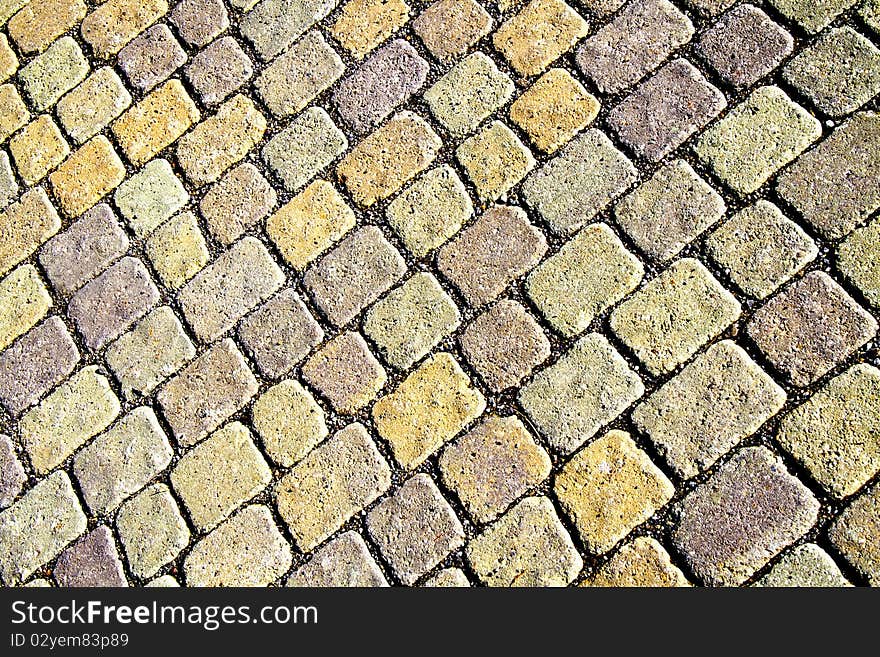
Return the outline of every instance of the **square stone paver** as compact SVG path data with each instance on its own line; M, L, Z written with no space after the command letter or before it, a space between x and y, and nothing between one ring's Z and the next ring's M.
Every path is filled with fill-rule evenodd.
M743 583L773 557L808 531L816 523L819 504L811 492L796 478L787 471L781 460L764 447L751 447L740 450L708 479L679 502L680 514L672 534L673 543L696 576L709 585L731 586Z
M186 69L186 75L205 105L211 106L221 102L247 82L253 76L253 64L233 37L224 37L215 41L195 56Z
M522 186L522 192L527 204L538 212L556 233L571 234L602 211L611 201L628 189L637 178L637 171L627 157L618 150L602 131L591 129L576 138L560 151L556 156L530 176Z
M449 61L465 54L471 46L489 33L493 26L493 20L481 5L473 0L440 0L428 6L412 23L413 29L434 57L442 61Z
M400 237L409 251L417 257L421 258L456 234L473 213L472 202L461 180L452 168L446 165L442 165L425 173L397 196L387 207L386 216L388 223Z
M517 385L551 355L550 343L534 317L519 303L509 300L502 300L474 319L461 335L460 342L463 353L468 362L493 391L499 392Z
M288 542L277 528L269 507L254 503L244 509L199 540L185 558L183 568L188 586L201 587L265 587L274 582L288 571L292 563L292 550Z
M284 284L285 276L264 245L254 237L246 236L222 254L210 265L201 270L180 292L178 299L187 321L201 341L210 342L227 332L246 314L270 296Z
M831 526L828 535L833 546L865 577L872 586L880 586L880 511L880 486L875 485L852 501Z
M332 96L332 102L338 113L355 134L363 135L375 128L398 107L404 103L424 85L428 71L428 64L406 40L398 39L378 50L348 76L338 83Z
M341 527L352 517L383 494L391 486L390 469L362 424L355 423L347 426L293 467L277 485L277 502L279 513L289 527L297 546L304 550L311 550Z
M644 253L659 261L667 261L676 255L710 226L716 223L724 216L726 205L722 198L686 161L679 159L664 166L640 186L620 201L615 208L615 218L628 235Z
M564 465L554 482L554 492L565 512L572 520L588 550L596 554L602 554L608 551L639 525L648 519L661 507L671 500L675 492L674 486L626 432L614 430L589 444Z
M669 555L660 543L651 538L639 537L622 547L589 578L581 585L593 587L652 587L686 587L691 585L680 569L672 563Z
M777 206L765 200L761 200L735 214L710 235L706 241L707 252L741 290L750 296L760 299L766 298L818 256L819 250L813 240L796 224L784 216Z
M793 50L794 40L786 30L767 16L762 10L750 4L742 4L734 8L720 19L708 30L701 35L696 45L696 52L725 80L738 88L743 88L755 83L776 68Z
M811 2L803 0L770 0L771 4L782 14L810 33L818 32L830 23L838 15L855 4L858 0L822 0L818 2Z
M324 335L323 331L295 291L291 289L284 289L240 322L238 333L242 343L252 355L261 373L272 379L277 379L285 375L297 364L302 361L313 347L320 343Z
M11 84L5 84L0 87L0 142L4 141L11 135L26 124L30 116L30 113L16 88Z
M4 239L0 244L0 276L4 275L23 260L29 256L41 245L58 232L61 227L61 220L43 188L36 188L25 193L4 211L0 212L0 226Z
M268 218L266 225L266 231L279 250L286 261L297 270L302 270L355 226L355 215L345 200L331 183L317 179Z
M262 150L262 158L281 180L288 191L297 191L308 183L348 148L348 140L325 111L319 107L312 107L301 114L282 131L273 137Z
M133 40L120 51L118 57L118 65L130 83L143 91L149 91L164 81L186 62L188 56L165 23L154 25Z
M250 41L261 58L265 61L271 60L317 22L323 19L338 4L338 0L260 0L241 20L239 26L242 34Z
M270 111L279 118L293 115L304 109L312 100L336 81L345 72L345 66L337 53L327 42L318 30L308 33L288 50L276 59L260 73L255 82L255 89Z
M317 305L335 326L345 326L368 305L377 299L404 275L406 268L403 259L393 246L387 241L378 227L365 226L350 234L316 264L308 270L304 278L305 285Z
M741 307L738 301L726 290L697 259L688 258L677 261L612 312L610 323L612 330L636 355L653 374L668 373L688 359L704 344L721 333L740 316Z
M593 333L580 338L558 361L535 376L532 381L522 388L518 396L519 403L553 448L563 453L570 453L598 432L601 427L613 420L644 393L644 387L639 377L601 334Z
M351 414L357 412L375 398L385 385L387 377L384 369L372 353L369 346L362 336L356 332L347 332L328 342L303 365L302 371L304 380L326 397L338 413Z
M212 186L201 200L199 208L207 223L210 233L223 244L227 246L239 238L246 231L266 218L277 202L276 191L255 166L249 163L243 163L231 170Z
M533 0L528 5L498 28L493 36L493 43L514 69L523 76L530 76L540 73L561 55L574 46L576 42L588 33L588 23L571 7L561 0Z
M283 467L290 467L305 456L328 435L324 412L309 392L295 380L286 380L266 390L257 400L252 407L253 425L262 440L263 448L274 461Z
M482 413L486 405L483 395L471 385L471 381L451 354L441 352L426 360L392 392L383 397L373 406L372 415L379 435L390 444L394 457L403 468L411 471Z
M525 498L468 543L466 550L467 560L477 575L487 586L556 587L565 586L572 582L582 568L583 562L576 550L568 533L556 514L552 504L545 496Z
M333 36L356 60L360 60L406 23L410 14L410 8L404 0L350 0L344 4L340 14L334 23L330 31Z
M452 282L469 303L474 306L485 305L502 294L509 284L529 271L540 261L547 249L546 239L539 229L533 226L522 209L515 206L493 206L485 212L453 241L444 246L438 254L437 265L445 278Z
M484 120L510 99L514 91L514 84L507 75L499 71L494 62L484 53L476 52L460 61L425 92L424 98L436 119L455 137L462 137L475 131Z
M817 40L788 63L783 71L784 79L809 98L823 112L832 116L841 116L851 113L880 92L880 51L867 39L849 27L845 26L827 31Z
M196 356L196 350L170 306L161 306L153 311L136 324L133 329L109 345L105 353L105 359L119 382L124 395L130 399L149 394L163 381Z
M117 207L139 238L146 236L182 208L189 201L189 195L167 160L159 159L152 161L137 173L128 178L116 191L114 198Z
M27 55L42 51L58 37L82 21L86 14L87 10L83 0L44 0L27 4L7 22L7 30L21 51Z
M77 217L94 205L123 181L126 173L123 163L110 142L105 136L99 135L82 146L70 156L49 177L54 192L57 197L64 212L70 217Z
M230 416L246 404L257 393L258 385L244 358L231 339L225 337L161 387L156 398L179 444L185 447L194 444L216 429Z
M226 29L229 25L228 14L222 0L182 0L176 4L170 15L170 19L183 39L193 46L204 46Z
M858 113L838 128L814 149L800 157L793 165L779 176L776 187L780 195L795 207L806 221L828 239L838 239L845 236L880 206L880 180L874 174L880 164L880 114L874 112Z
M184 212L169 220L154 231L145 243L145 250L149 259L164 285L173 291L180 288L205 266L209 259L209 252L195 215L190 212Z
M111 67L103 67L94 72L83 82L60 100L57 106L57 113L66 132L76 143L83 143L102 130L131 104L132 98L119 77Z
M817 545L810 543L797 546L785 554L780 561L773 565L769 572L753 585L761 587L820 587L824 588L852 586L846 579L830 555Z
M29 186L39 183L69 155L70 147L54 121L49 115L42 115L28 125L20 132L12 137L9 143L9 150L21 178Z
M73 38L65 36L53 43L45 52L33 59L19 71L19 79L23 88L38 113L51 107L67 92L72 89L86 77L89 71L89 64L81 49Z
M527 133L532 143L544 152L554 153L597 117L600 106L599 101L584 89L585 88L564 69L552 68L543 75L510 106L510 119Z
M338 177L358 204L367 207L392 195L411 179L428 167L436 157L442 145L442 140L421 117L408 111L401 111L355 146L340 162L336 171Z
M25 580L39 568L52 559L87 528L87 521L66 472L60 470L41 480L11 506L0 513L0 573L6 585L10 586Z
M29 331L11 346L0 353L0 403L12 416L17 416L35 403L52 388L70 375L80 358L80 353L69 332L60 318L53 316Z
M482 523L489 522L530 489L540 484L550 475L551 463L548 455L516 416L501 417L493 415L487 417L472 430L446 448L439 462L444 484L454 490L474 519Z
M878 326L876 320L856 303L845 291L824 272L814 271L783 289L754 314L747 326L747 333L777 370L796 386L805 386L811 384L858 349L876 334Z
M870 480L880 468L880 370L866 364L858 364L836 377L804 403L783 418L776 436L779 443L800 462L819 483L835 497L845 497L854 493Z
M145 489L121 508L116 520L116 524L127 559L133 573L142 578L152 577L167 563L174 559L189 542L190 532L173 497L165 484L156 484Z
M98 350L120 335L148 312L159 300L159 293L142 261L126 256L76 292L68 305L67 312L85 339L86 345L93 350Z
M439 563L447 554L463 545L465 541L464 529L454 512L429 476L425 474L417 474L405 482L400 488L370 511L366 519L367 529L398 577L406 584L411 585L422 575Z
M579 67L593 82L602 93L613 94L622 91L658 67L669 54L690 40L694 32L692 22L668 0L638 0L628 4L613 20L587 39L577 51L577 62Z
M384 359L395 368L404 370L426 355L444 338L454 331L460 323L460 313L454 302L430 273L421 272L414 275L375 304L365 316L364 333L378 345Z
M535 161L531 153L505 124L499 121L494 121L477 134L469 138L458 147L455 152L456 158L465 169L471 182L476 186L480 199L486 201L493 201L502 197L534 167Z
M647 434L668 465L681 477L690 478L709 467L743 439L754 433L784 405L787 395L741 348L732 342L725 340L713 345L634 410L632 417L637 427Z
M767 86L754 90L747 99L728 112L723 119L702 134L695 147L696 153L720 179L740 194L748 194L758 189L775 172L796 158L813 142L821 136L821 127L818 121L792 100L779 87Z
M676 59L666 65L639 86L609 113L608 122L611 128L624 143L636 154L653 162L659 161L677 148L704 127L726 107L726 100L723 94L708 82L699 70L685 59Z
M876 309L880 309L880 221L874 220L867 226L854 232L843 242L839 245L837 253L837 267L843 274L865 297L868 302Z
M255 496L270 483L272 476L270 468L254 443L250 431L242 424L233 422L218 431L183 455L171 471L170 480L175 490L182 499L195 526L201 531L209 530L218 524L238 507Z
M143 405L128 413L109 429L81 450L74 459L73 470L86 502L93 513L101 515L111 513L126 499L140 490L169 465L174 454L153 410Z
M62 463L91 438L106 429L120 413L121 406L106 377L101 375L96 366L87 366L60 385L37 405L22 416L19 425L21 441L30 458L32 466L37 474L45 474Z
M79 541L62 552L57 561L53 572L56 582L62 587L124 587L128 586L112 533L106 525L100 525Z
M36 269L32 265L26 264L15 270L0 281L0 350L4 349L16 339L38 323L47 313L53 302L47 290L40 279Z
M112 0L102 4L92 11L83 21L81 28L82 36L92 47L99 58L108 59L140 33L159 19L169 8L167 0Z
M288 587L384 587L389 585L362 537L354 531L347 531L314 552L311 558L291 574L287 581Z
M611 229L604 222L585 227L555 254L546 260L530 274L526 283L526 291L545 318L559 331L566 336L574 336L588 328L595 318L634 290L642 279L645 270L638 259L626 249Z

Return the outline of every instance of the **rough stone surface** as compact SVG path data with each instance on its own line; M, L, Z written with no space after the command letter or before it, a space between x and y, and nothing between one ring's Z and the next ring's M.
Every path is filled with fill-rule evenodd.
M422 575L440 562L447 554L463 545L465 536L462 526L455 513L427 474L417 474L405 482L401 487L371 510L367 516L366 527L399 578L406 584L412 584Z
M535 161L530 151L522 143L513 131L500 121L494 121L477 134L469 138L456 149L456 158L465 169L471 182L476 186L481 201L495 201L502 197L530 171L534 168Z
M190 533L177 505L166 484L156 484L145 489L123 506L117 516L116 525L125 552L133 573L142 578L149 578L156 574L165 564L174 559L189 542Z
M292 468L278 484L277 503L279 512L287 524L296 543L302 550L310 550L332 534L350 518L376 499L391 486L390 469L362 424L350 424Z
M610 324L613 331L637 356L652 373L658 374L668 372L691 357L702 345L716 337L740 316L741 308L739 303L712 275L698 260L688 258L677 261L612 312Z
M647 434L669 466L682 477L689 478L708 468L743 439L754 433L771 417L781 409L786 400L786 393L738 346L727 340L713 345L645 401L631 414L638 428Z
M785 554L782 559L773 566L769 572L756 582L754 586L767 587L847 587L851 585L842 574L832 558L820 547L810 542L796 547Z
M263 448L275 462L284 467L289 467L303 458L328 435L324 413L311 394L297 382L293 380L286 380L270 388L257 399L252 409L253 424L261 439Z
M672 563L669 555L661 544L651 538L639 537L622 547L604 564L582 584L583 586L600 587L652 587L688 587L690 583L681 571Z
M4 238L0 243L0 276L4 275L23 260L29 256L43 243L57 233L61 226L61 220L43 188L37 188L23 194L19 199L0 214L0 231Z
M546 479L550 474L551 462L547 453L535 440L520 420L516 416L501 417L493 415L488 417L472 430L453 443L444 451L439 463L444 483L456 493L474 519L482 523L491 521L517 499Z
M439 0L426 8L412 23L413 29L425 45L438 60L448 61L465 54L470 47L490 32L493 26L493 20L483 7L473 0Z
M468 544L466 552L469 563L479 578L488 586L566 586L576 577L583 563L574 546L569 535L556 514L551 502L545 497L529 497L522 500Z
M277 193L256 167L249 163L243 163L230 171L211 187L200 202L200 212L207 222L210 233L223 244L227 246L239 238L246 231L263 220L275 206L277 202Z
M165 80L187 61L187 55L166 24L157 24L142 33L121 50L118 56L119 65L129 82L143 91L149 91Z
M555 479L554 492L566 513L570 517L589 551L596 554L602 554L608 551L635 528L649 518L673 497L675 490L672 484L625 432L614 430L592 442L567 462Z
M287 586L294 587L382 587L389 586L381 570L370 553L364 541L358 533L350 531L344 533L321 548L304 564L291 574L287 581Z
M84 538L68 548L60 555L54 570L54 576L59 585L65 587L123 587L127 585L121 562L110 530L106 525L102 525L92 531Z
M480 415L485 408L485 397L472 386L471 381L451 354L440 352L425 361L392 392L381 398L373 407L372 415L380 436L389 443L395 459L406 470L412 470Z
M583 337L554 364L539 373L519 392L518 401L529 417L553 448L564 453L570 453L598 432L601 427L614 419L644 393L644 387L639 377L601 334L592 333Z
M342 8L341 13L331 28L331 33L355 59L360 60L406 23L409 18L410 8L404 0L349 0Z
M8 507L15 499L27 481L27 477L14 448L12 441L6 436L0 435L0 509Z
M865 577L872 586L880 585L880 530L880 487L875 485L852 501L830 527L829 538L836 549Z
M4 349L20 336L25 333L45 316L52 305L52 300L33 266L26 263L0 281L0 350Z
M838 247L837 258L837 265L845 277L856 286L866 299L875 309L880 308L880 222L875 220L865 227L854 232Z
M372 353L368 344L359 333L349 332L341 335L328 342L303 365L302 372L304 379L330 401L336 411L343 414L351 414L357 412L375 398L384 386L387 380L386 372Z
M546 239L539 229L533 226L522 209L515 206L493 206L453 241L442 248L438 255L438 267L446 278L452 282L471 305L478 306L485 305L499 296L511 282L528 272L540 261L547 249Z
M211 106L221 102L247 82L253 76L253 67L251 61L232 37L224 37L215 41L196 56L187 67L186 74L204 104Z
M574 336L588 328L596 317L617 303L635 289L643 277L644 269L636 257L629 252L606 224L598 223L584 228L530 274L526 284L527 293L543 315L558 331L567 336Z
M744 582L779 552L802 536L814 524L820 505L809 490L787 471L781 461L764 447L751 447L740 450L708 480L686 496L680 504L680 517L672 534L672 542L699 578L709 585L735 585Z
M854 301L835 281L822 271L810 273L782 290L755 313L747 326L747 333L777 370L796 386L806 386L819 378L873 337L877 331L877 321Z
M189 201L189 195L167 160L158 159L150 162L141 171L127 179L117 190L114 195L115 204L138 237L144 237L154 230L184 206Z

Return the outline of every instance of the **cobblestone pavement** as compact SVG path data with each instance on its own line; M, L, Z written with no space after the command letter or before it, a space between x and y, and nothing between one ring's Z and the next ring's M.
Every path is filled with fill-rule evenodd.
M876 0L485 0L0 0L0 578L6 585L428 585L880 585L880 217L880 2Z

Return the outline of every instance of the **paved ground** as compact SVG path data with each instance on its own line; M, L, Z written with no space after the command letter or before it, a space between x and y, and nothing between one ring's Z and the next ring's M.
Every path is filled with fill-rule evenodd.
M8 585L819 585L880 584L880 359L876 338L880 313L880 48L880 1L563 0L347 0L0 0L0 578Z

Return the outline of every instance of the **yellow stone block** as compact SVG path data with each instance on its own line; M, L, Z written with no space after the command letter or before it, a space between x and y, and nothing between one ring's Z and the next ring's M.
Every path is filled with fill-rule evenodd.
M154 231L145 244L146 253L164 284L172 290L176 290L189 280L205 266L210 258L205 240L199 228L196 217L190 212L185 212L172 218Z
M508 127L499 121L495 121L480 132L462 143L456 151L456 157L466 169L482 200L493 201L501 197L523 178L535 166L535 161L531 153Z
M284 467L289 467L301 459L325 438L328 434L323 411L314 398L301 384L293 380L286 380L270 388L256 400L252 410L253 424L262 439L265 450L274 461Z
M659 542L651 538L639 537L630 543L622 547L610 560L603 564L593 576L583 582L582 587L689 587L690 583L681 571L672 563L669 555Z
M71 217L77 217L97 203L100 199L113 190L124 180L126 172L123 164L109 140L103 136L98 136L85 144L69 157L50 177L50 182L64 212Z
M378 200L386 198L398 190L409 180L426 168L435 158L443 142L422 118L408 111L402 111L359 143L338 165L337 173L341 181L345 184L355 201L364 206L371 206Z
M20 175L27 185L33 185L41 181L48 173L62 162L70 152L69 146L52 118L48 115L41 115L10 140L9 148L14 159Z
M334 38L359 61L407 22L410 14L410 7L402 0L350 0L344 7L330 31Z
M108 0L89 14L82 22L82 34L85 40L91 44L99 58L107 58L117 53L128 43L168 11L168 3L164 0Z
M503 24L493 36L494 45L520 74L527 76L535 75L541 72L554 61L574 46L577 41L588 33L588 24L583 18L562 0L534 0L516 15Z
M20 419L20 429L22 442L30 457L35 471L39 474L47 473L59 465L88 440L108 427L120 412L120 403L112 390L106 377L99 374L97 366L90 366L83 369L57 388L37 406L29 411Z
M510 119L524 130L536 146L544 152L553 153L570 140L573 136L592 122L598 114L600 105L597 99L586 91L582 85L563 69L553 68L543 75L521 96L510 106Z
M649 518L672 498L675 491L674 486L624 431L612 430L577 453L563 468L556 478L554 491L566 513L573 521L588 549L595 554L602 554L608 551L635 528Z
M0 141L3 141L17 130L26 124L30 114L21 97L15 87L11 84L0 85Z
M30 255L42 244L60 230L61 222L45 191L41 188L36 188L25 193L18 201L0 213L0 275L4 274Z
M152 158L160 151L181 137L201 117L198 109L179 80L174 79L155 90L128 111L113 124L113 131L128 158L134 165L139 166Z
M390 443L395 459L407 470L414 469L446 442L450 440L482 413L486 406L484 396L473 387L470 380L450 353L441 352L428 359L402 382L395 391L380 399L373 407L373 417L380 435Z
M18 67L18 59L16 55L9 45L6 35L0 34L0 82L4 82L15 73Z
M46 314L52 305L52 301L35 268L29 264L24 264L0 281L0 352L17 338L39 322Z
M10 35L24 54L30 54L42 51L57 38L79 23L86 14L87 8L82 0L32 0L9 21L7 26Z
M238 95L222 105L215 115L211 116L180 140L177 149L178 159L189 180L198 187L215 181L229 168L244 158L247 153L260 141L267 127L265 118L249 98L242 95Z
M289 264L299 270L303 269L356 225L355 214L331 183L317 179L267 220L267 232Z

